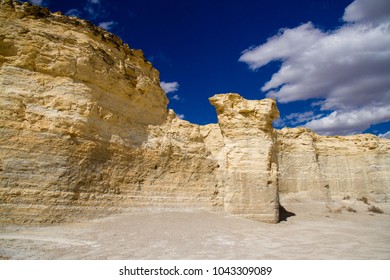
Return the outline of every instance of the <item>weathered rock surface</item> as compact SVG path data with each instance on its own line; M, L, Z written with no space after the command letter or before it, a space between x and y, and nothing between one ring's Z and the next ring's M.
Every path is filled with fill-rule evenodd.
M132 50L113 35L82 20L51 13L46 9L24 3L1 1L0 6L0 95L1 100L0 123L0 223L42 222L49 223L104 215L134 206L183 207L222 207L222 203L214 182L216 162L209 158L199 127L181 120L167 110L167 98L160 86L159 74L144 57L141 51Z
M388 201L390 192L390 141L368 134L349 136L320 136L307 129L299 128L278 130L279 191L288 192L309 191L316 198L346 197L357 198L365 197L373 201Z
M144 57L141 51L131 49L115 36L83 20L67 17L30 4L2 0L0 4L0 224L21 223L49 223L85 219L117 212L132 207L189 207L222 210L260 221L277 222L279 218L279 194L306 191L317 199L328 200L338 196L364 197L376 201L387 201L390 193L390 141L370 135L361 135L345 137L324 137L302 128L274 130L271 123L279 114L274 100L246 100L237 94L216 95L210 99L218 114L218 123L201 126L182 120L166 108L168 101L159 84L159 74Z
M277 174L277 166L275 148L276 135L272 126L272 121L278 118L279 114L275 101L271 99L257 100L246 100L237 94L226 94L224 95L216 95L210 98L211 104L215 106L218 116L218 123L223 139L223 146L220 150L219 162L221 169L219 176L225 191L224 208L229 212L242 215L257 220L272 222L277 222L279 218L279 208Z

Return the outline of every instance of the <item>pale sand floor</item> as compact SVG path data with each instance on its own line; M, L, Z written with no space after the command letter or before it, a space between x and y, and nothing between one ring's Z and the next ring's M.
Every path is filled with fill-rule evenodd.
M278 224L269 224L257 222L219 212L211 212L199 210L150 210L136 211L85 222L42 227L10 226L0 228L0 259L291 259L390 259L390 204L376 204L385 210L385 214L374 214L367 211L367 206L362 202L346 202L353 205L357 214L344 210L340 213L332 213L321 203L303 203L291 201L284 202L286 209L297 214ZM338 205L333 205L336 212Z

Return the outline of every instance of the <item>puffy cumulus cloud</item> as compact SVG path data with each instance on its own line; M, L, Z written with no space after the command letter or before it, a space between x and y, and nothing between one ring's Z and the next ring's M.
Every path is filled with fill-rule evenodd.
M347 22L361 22L365 21L370 22L381 22L387 18L388 21L390 15L390 1L382 0L357 0L352 3L346 8L344 13L343 20Z
M361 105L371 100L373 96L368 94L374 87L376 92L381 89L386 93L390 85L390 70L388 66L390 61L390 52L388 47L390 43L390 27L388 24L370 28L364 25L348 26L328 34L322 34L321 38L312 43L312 41L307 41L305 36L300 38L307 43L299 52L291 53L283 63L279 71L273 75L270 81L265 84L262 90L268 91L268 96L276 98L282 103L313 98L326 98L323 105L327 109L340 106L350 100L350 94L353 94L355 105ZM284 39L284 33L277 39L283 41L287 48L291 41ZM318 32L314 28L313 32Z
M184 119L185 117L185 115L183 114L177 114L177 117L181 119Z
M117 22L113 21L109 21L107 22L103 22L99 23L99 25L98 26L108 31L112 30L117 24Z
M314 117L305 125L321 134L347 134L361 132L373 124L390 120L389 106L390 102L390 21L388 15L390 15L388 0L357 0L346 8L343 19L349 22L335 31L324 32L309 23L290 29L282 29L279 34L271 38L265 43L257 47L245 50L239 60L247 63L251 69L257 69L274 60L281 60L282 64L278 72L262 87L262 91L267 92L267 97L272 97L283 103L301 100L317 99L322 100L312 105L319 106L321 111L332 110L331 114L320 118ZM370 9L366 9L369 2ZM375 22L371 19L375 17Z
M161 83L160 81L160 85L167 95L169 93L176 92L179 88L179 83L177 82L166 82L162 81Z
M322 32L314 28L310 22L293 29L281 29L278 35L270 38L267 43L259 46L250 48L244 51L242 55L239 59L239 61L249 64L250 68L254 70L263 66L274 60L283 60L289 58L289 57L298 55L308 44L314 44L317 40L323 36Z
M172 93L178 91L179 87L180 86L178 82L166 82L162 81L161 83L160 81L160 86L162 87L166 94ZM180 100L180 96L176 94L174 95L169 97L170 99L175 100Z
M313 120L308 122L305 126L323 135L335 135L333 134L342 135L359 133L369 128L371 124L374 124L384 122L390 119L390 105L384 106L365 106L352 110L338 110L333 112L329 115L325 117L318 119Z

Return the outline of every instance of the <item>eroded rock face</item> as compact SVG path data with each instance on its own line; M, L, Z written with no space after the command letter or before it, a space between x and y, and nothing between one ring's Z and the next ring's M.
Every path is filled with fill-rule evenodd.
M93 218L135 207L201 208L225 211L260 221L278 222L279 193L307 191L317 199L328 200L335 196L367 197L372 200L387 201L390 190L390 141L370 135L343 137L323 137L303 128L274 130L271 123L279 116L274 99L246 100L237 94L214 95L210 100L218 115L218 123L201 126L182 120L166 108L168 101L159 84L159 74L144 57L141 51L131 49L115 36L83 20L67 17L27 3L8 1L0 1L0 224L31 223L51 223Z
M279 150L278 154L279 170L279 191L285 193L290 192L309 191L316 198L325 199L348 197L355 198L365 197L373 201L388 201L390 192L390 141L368 134L349 136L320 136L307 129L301 128L286 128L278 131Z
M141 51L132 50L115 36L82 20L51 13L46 9L29 4L1 0L0 8L0 123L0 223L49 223L89 218L112 213L131 207L199 207L223 209L223 202L215 178L216 161L210 158L199 127L177 118L174 113L167 110L168 99L160 86L159 74L144 57Z
M279 218L278 184L277 177L277 164L275 154L275 134L271 122L279 117L279 112L273 99L255 100L246 100L237 94L214 95L210 100L211 104L215 106L218 116L218 122L223 139L223 145L220 163L221 169L219 175L225 190L224 207L229 212L242 215L256 220L272 222L277 222Z
M25 3L2 1L0 8L0 45L1 149L1 222L53 222L110 213L128 205L128 198L134 195L137 182L142 181L148 164L140 146L149 138L148 125L159 125L164 123L168 116L167 99L159 84L159 74L139 51L131 50L116 37L82 20L50 13L45 9Z

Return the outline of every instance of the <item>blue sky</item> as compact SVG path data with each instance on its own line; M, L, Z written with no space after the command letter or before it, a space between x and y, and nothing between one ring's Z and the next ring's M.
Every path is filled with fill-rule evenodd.
M193 123L204 124L217 122L215 111L207 99L217 93L237 92L247 99L259 99L270 97L277 99L281 117L274 124L276 128L302 126L307 127L323 135L342 135L368 132L390 138L390 1L386 0L288 0L257 1L253 0L190 0L186 1L172 0L71 0L67 1L51 0L30 0L30 2L46 6L51 10L86 19L103 28L116 34L132 48L143 50L146 56L160 72L160 79L170 101L169 106L181 117Z

